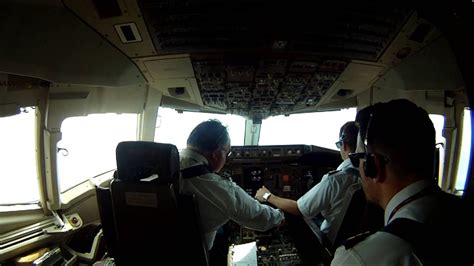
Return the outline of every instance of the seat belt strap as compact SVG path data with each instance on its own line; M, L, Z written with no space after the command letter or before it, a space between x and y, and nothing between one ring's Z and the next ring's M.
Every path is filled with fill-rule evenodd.
M410 243L413 247L415 253L421 261L426 262L426 259L440 254L432 254L437 248L434 246L441 244L433 239L433 230L430 230L430 226L410 219L404 218L397 218L384 227L381 231L389 233L394 235Z
M210 173L212 173L212 171L210 170L208 165L200 164L201 165L197 165L187 168L181 170L182 175L183 179L187 179L199 176Z

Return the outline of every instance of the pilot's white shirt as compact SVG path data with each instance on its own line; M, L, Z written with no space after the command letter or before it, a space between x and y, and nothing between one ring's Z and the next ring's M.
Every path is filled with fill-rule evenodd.
M322 180L296 201L298 208L304 217L308 218L312 218L321 213L325 219L322 223L320 230L325 233L328 233L329 229L334 221L344 209L344 205L345 193L350 186L360 181L359 173L358 169L353 167L348 157L337 168L339 171L332 173L331 172L323 176Z
M218 229L230 220L234 221L242 226L255 230L264 231L281 224L284 218L283 212L267 205L262 204L252 197L234 182L213 173L203 175L183 180L183 184L182 191L195 194L199 209L201 220L201 224L208 250L212 248L215 236ZM180 154L180 166L182 170L199 164L208 164L207 159L198 153L188 149L184 149Z
M331 265L421 265L422 263L414 253L411 244L400 238L390 233L379 231L368 237L351 248L346 250L345 246L340 246L336 251ZM391 213L400 203L431 185L433 181L427 180L421 180L409 185L397 193L389 202L384 213L385 226L396 218L408 218L422 223L428 220L431 213L436 212L436 198L431 195L427 195L412 201L401 207L393 216L389 221L389 218Z

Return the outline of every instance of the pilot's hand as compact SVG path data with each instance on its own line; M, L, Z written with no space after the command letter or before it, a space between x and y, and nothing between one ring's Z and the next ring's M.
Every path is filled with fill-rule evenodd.
M270 191L264 186L263 186L256 192L255 197L256 199L261 202L265 202L264 198L263 200L263 195L268 192L269 193Z

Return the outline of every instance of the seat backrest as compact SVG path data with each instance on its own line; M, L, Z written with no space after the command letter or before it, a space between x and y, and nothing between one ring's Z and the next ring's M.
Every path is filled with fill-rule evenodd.
M341 212L345 214L340 216L340 220L335 223L335 227L330 229L337 231L332 232L333 239L331 239L333 247L332 248L333 251L348 238L355 235L369 231L373 232L382 228L384 224L384 213L383 209L367 201L360 183L356 183L351 186L346 193L345 204L345 210Z
M115 222L113 212L113 206L111 194L110 187L106 187L96 186L96 195L98 204L98 208L102 227L106 248L110 257L115 257L117 253L117 236L115 230Z
M185 251L186 256L182 256L180 265L209 265L209 258L200 222L200 215L197 203L193 194L178 194L179 218L181 239L186 240L180 243L181 248Z
M321 232L320 227L321 223L317 217L309 218L304 219L306 223L318 240L322 250L321 256L324 264L330 264L334 254L335 249L343 243L348 238L357 234L369 231L373 232L382 228L384 223L383 221L384 215L383 209L368 202L366 199L360 182L356 182L347 188L344 197L340 214L336 216L327 233Z
M197 213L184 214L181 212L190 210L184 206L193 206L195 198L185 198L185 204L177 192L177 188L179 177L179 156L175 145L151 142L137 141L120 142L116 148L117 170L110 185L110 193L107 197L106 192L97 189L99 208L107 246L114 256L116 263L120 265L160 264L171 258L175 258L179 261L199 261L195 258L191 258L186 249L196 250L196 247L191 248L188 243L200 243L190 241L190 236L182 233L182 231L194 231L195 227L194 222L200 220L194 220L189 216ZM112 219L109 219L111 214L104 209L110 208L112 212ZM182 217L186 218L186 223L181 221Z
M118 245L118 253L115 258L119 264L129 265L147 263L156 263L166 257L177 255L179 248L178 244L179 240L178 210L177 203L172 185L166 185L142 183L132 183L119 180L114 180L111 185L112 198L114 215Z
M119 143L116 149L117 171L117 179L129 182L138 181L144 178L147 178L157 174L158 178L152 181L161 184L175 184L178 182L179 172L179 154L175 145L161 143L142 141L127 141Z
M348 220L350 216L351 217L363 212L364 204L365 197L359 193L363 190L361 190L361 186L360 181L351 185L346 191L344 197L340 214L336 217L331 226L327 234L330 245L334 245L336 242L336 237L339 242L341 237L345 237L343 236L351 233L349 232L355 229L351 228L356 225L347 223L343 223L344 219Z

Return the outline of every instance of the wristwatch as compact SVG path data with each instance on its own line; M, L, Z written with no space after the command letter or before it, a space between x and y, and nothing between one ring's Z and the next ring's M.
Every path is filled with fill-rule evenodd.
M272 194L270 192L266 192L262 197L264 201L264 202L268 202L268 200Z

